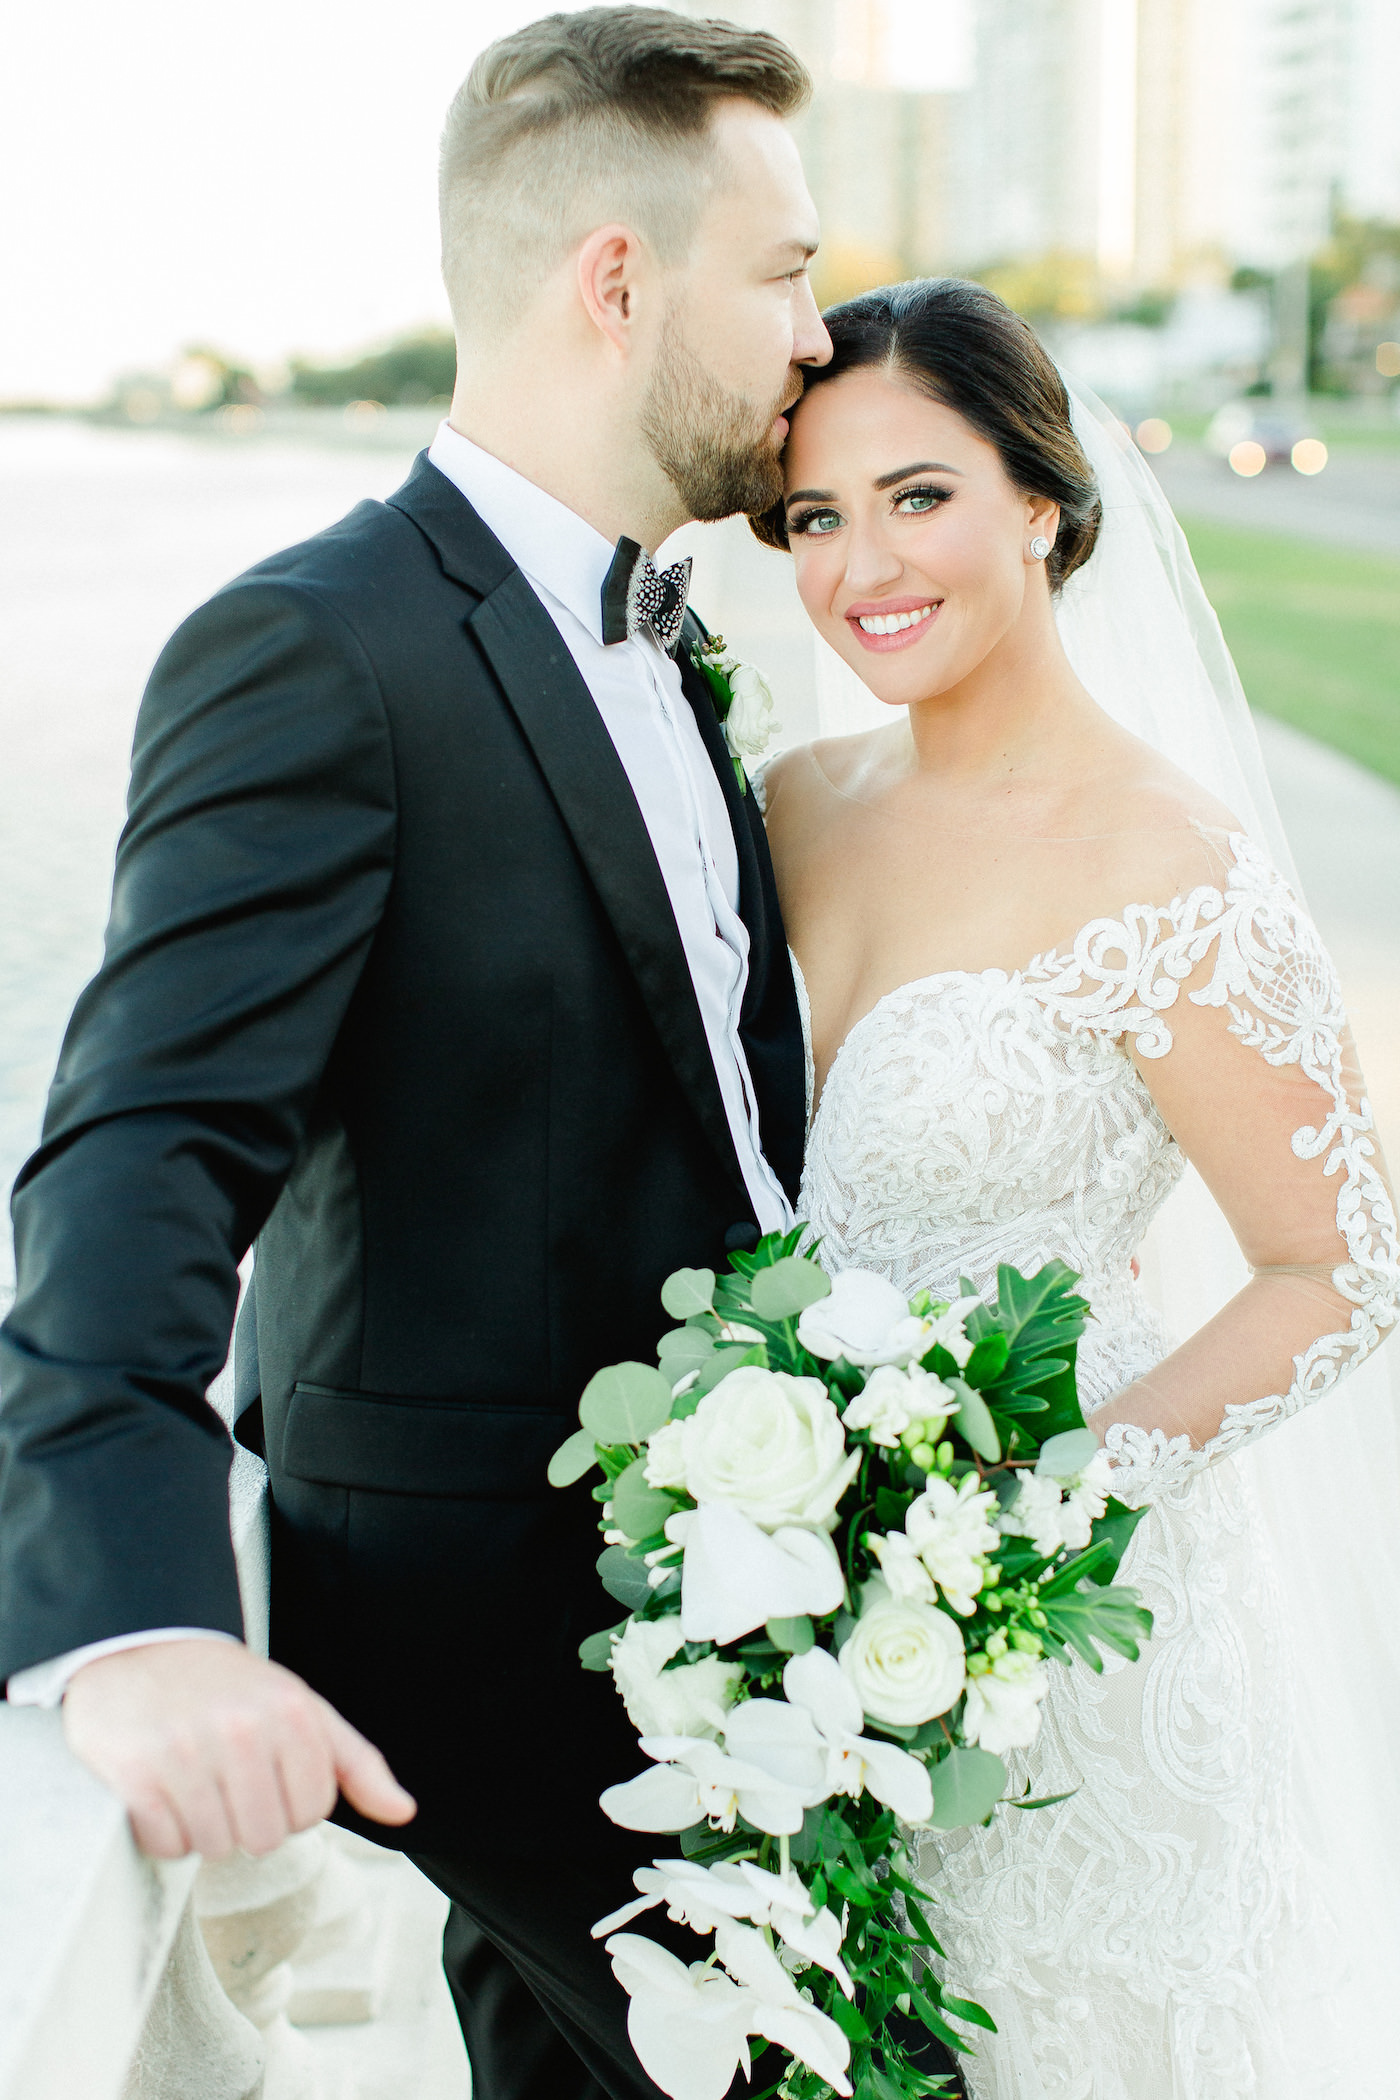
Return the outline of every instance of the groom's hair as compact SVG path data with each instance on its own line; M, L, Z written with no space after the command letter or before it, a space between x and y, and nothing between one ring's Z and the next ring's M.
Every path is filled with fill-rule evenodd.
M441 148L440 197L443 272L459 329L472 332L508 326L523 311L540 283L594 227L616 220L633 227L666 267L684 260L717 169L710 117L720 99L741 97L782 118L801 110L812 90L806 68L776 36L713 19L690 20L662 8L613 6L545 17L489 46L478 58L448 112Z

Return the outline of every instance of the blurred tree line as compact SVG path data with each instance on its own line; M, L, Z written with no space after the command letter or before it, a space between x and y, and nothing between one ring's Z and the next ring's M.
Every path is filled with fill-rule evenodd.
M374 401L385 405L422 405L450 400L455 377L455 344L450 331L426 330L398 340L351 363L330 368L293 360L289 392L295 399L319 405L339 405L354 401Z

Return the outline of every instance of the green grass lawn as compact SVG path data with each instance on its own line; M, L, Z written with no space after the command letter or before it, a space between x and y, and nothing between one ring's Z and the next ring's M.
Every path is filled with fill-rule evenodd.
M1251 704L1330 744L1389 779L1400 783L1400 560L1198 519L1181 519L1204 584L1218 614Z

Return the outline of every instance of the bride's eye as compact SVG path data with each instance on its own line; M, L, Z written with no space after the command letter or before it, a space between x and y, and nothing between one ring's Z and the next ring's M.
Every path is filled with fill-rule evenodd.
M840 513L832 508L811 508L789 516L787 523L789 538L796 536L826 536L840 528L844 521Z
M894 500L895 511L909 515L920 514L932 511L951 498L953 490L929 485L921 485L900 492Z

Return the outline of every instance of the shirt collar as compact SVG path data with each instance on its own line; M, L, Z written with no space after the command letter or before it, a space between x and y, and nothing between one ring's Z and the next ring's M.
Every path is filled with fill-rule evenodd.
M467 499L486 526L531 580L546 589L568 609L600 644L602 639L601 592L615 549L593 526L547 492L442 421L429 448L428 459Z

